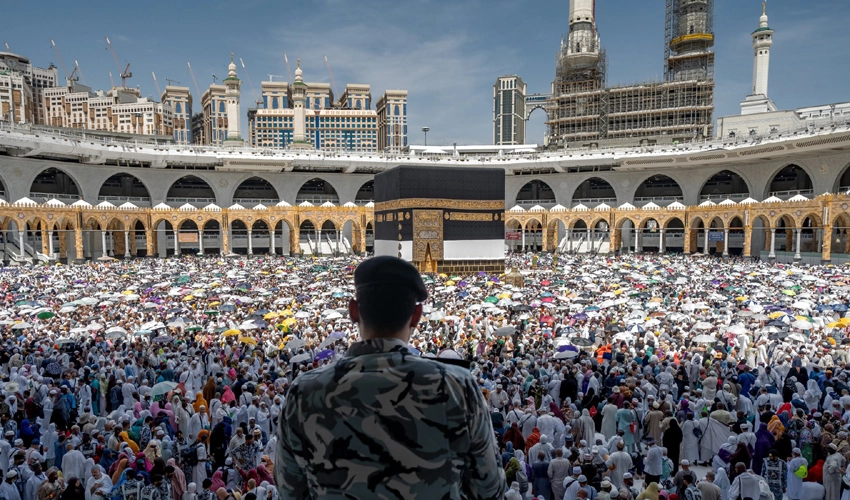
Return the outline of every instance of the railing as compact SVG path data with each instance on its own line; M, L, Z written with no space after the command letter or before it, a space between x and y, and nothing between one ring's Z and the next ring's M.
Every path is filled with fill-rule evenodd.
M188 198L168 197L166 200L166 204L172 205L170 204L180 205L188 203L191 204L209 204L217 202L215 198Z
M317 204L321 204L326 202L330 202L336 205L340 204L338 196L332 195L301 195L299 194L296 198L296 205L302 203L306 201L311 203L315 205Z
M517 200L516 204L520 206L532 206L539 205L544 207L549 206L553 206L558 203L553 199L540 199L538 200Z
M137 197L115 196L98 196L97 200L100 202L107 201L114 204L119 204L127 202L149 206L151 202L150 197Z
M798 195L802 195L807 197L811 197L815 194L813 189L806 189L804 190L791 190L779 191L771 192L770 195L784 200L792 197Z
M32 200L37 202L39 201L44 202L51 199L56 199L60 201L68 201L72 203L81 199L81 196L72 194L57 193L30 192L28 196ZM17 200L9 200L10 203Z
M701 195L699 199L701 203L708 200L718 203L728 199L735 201L740 201L746 199L750 195L747 193L736 193L732 194L717 194Z
M581 198L577 199L573 199L572 204L573 207L582 204L590 208L597 206L604 203L610 206L615 206L617 202L617 198Z
M233 202L249 208L258 204L262 204L268 206L272 206L280 202L280 199L255 198L234 198Z
M639 208L638 204L644 204L652 202L660 206L665 206L682 199L682 196L655 196L653 197L635 197L632 203Z

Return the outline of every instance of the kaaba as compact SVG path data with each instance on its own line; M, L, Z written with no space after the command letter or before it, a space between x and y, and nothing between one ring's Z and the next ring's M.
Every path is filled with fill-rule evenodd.
M423 167L401 166L375 175L374 183L375 209L375 255L390 255L399 257L411 262L423 273L430 272L466 274L474 272L504 273L504 249L505 173L502 169Z

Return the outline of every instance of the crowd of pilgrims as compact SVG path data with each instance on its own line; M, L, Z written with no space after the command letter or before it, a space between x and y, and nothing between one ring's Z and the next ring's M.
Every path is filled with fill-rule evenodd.
M424 356L460 357L469 362L490 409L507 481L506 499L732 500L750 498L850 500L848 472L850 408L844 314L850 273L840 266L807 267L677 256L517 256L507 258L520 275L427 276L429 296L423 321L411 338L411 351ZM173 500L275 500L275 426L289 386L297 374L336 362L358 335L345 312L357 259L224 259L208 257L11 268L0 271L0 372L2 376L0 467L3 472L0 499Z

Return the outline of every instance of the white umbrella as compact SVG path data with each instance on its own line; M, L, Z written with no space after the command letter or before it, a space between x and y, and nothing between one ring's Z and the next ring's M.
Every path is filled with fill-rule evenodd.
M710 330L713 326L713 325L707 322L703 321L696 323L693 327L694 330Z
M89 331L95 331L95 332L100 330L103 328L102 325L94 322L90 324L85 328Z
M633 341L635 340L635 336L632 333L623 331L625 332L620 332L616 334L613 338L613 340L618 341L624 341L628 342Z
M703 335L697 335L691 340L695 343L712 343L716 341L715 337L711 335L701 334Z
M570 350L565 350L567 351L562 351L558 352L554 355L554 359L570 359L578 356L580 354L576 351Z
M299 363L305 361L307 361L311 359L311 355L308 353L305 353L298 355L290 359L290 363Z
M306 345L306 343L303 339L296 338L289 341L285 344L285 348L290 349L297 349Z
M798 332L796 332L787 336L786 339L791 340L793 340L801 342L805 342L807 341L806 337L802 334Z
M798 329L805 330L809 330L813 329L814 325L811 323L805 320L795 320L791 325L791 327Z
M33 328L31 324L27 322L16 323L12 328L12 330L21 330L29 328Z
M331 312L331 313L325 316L325 319L330 320L334 320L339 319L343 317L343 315L338 312L334 311Z
M310 314L306 312L302 311L300 311L294 314L295 319L296 318L301 319L305 319L310 317Z
M726 331L733 334L737 335L741 334L745 334L749 331L743 325L737 324L729 327Z

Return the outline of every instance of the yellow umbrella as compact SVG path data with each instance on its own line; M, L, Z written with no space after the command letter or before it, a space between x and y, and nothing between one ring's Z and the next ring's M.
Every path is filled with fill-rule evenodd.
M448 286L452 286L456 284L454 281L450 280L446 282L447 287Z
M297 323L297 319L291 317L284 320L282 324L285 326L289 326Z
M275 319L279 317L279 316L277 313L273 312L269 312L262 317L267 320L271 319Z
M240 342L248 344L255 346L257 345L257 341L253 338L247 337L241 337L237 340Z
M804 321L811 322L810 318L809 318L805 316L797 315L799 316L795 316L795 319Z
M123 295L131 295L135 293L134 291L130 290L126 290L120 293Z
M623 293L623 290L619 289L618 289L613 292L615 296L616 295L619 295Z
M502 293L497 296L498 299L507 299L511 298L511 294L509 293Z
M490 287L494 286L494 282L492 281L487 281L485 284L485 286Z
M221 302L219 301L214 301L208 304L211 307L213 307L221 305Z
M621 285L617 283L614 283L609 286L612 288L620 288Z
M240 330L236 329L230 329L222 333L222 336L227 337L235 336L239 336L242 332Z
M262 271L258 274L263 275L269 275L270 273L266 271Z
M187 294L183 299L183 301L190 301L195 299L195 297L191 294Z
M293 316L293 311L289 309L285 309L287 310L283 310L280 314L281 316L290 317L288 316Z
M786 315L787 314L781 311L776 311L771 313L767 316L771 319L776 319L782 317Z
M827 342L831 343L829 344L833 346L837 345L837 344L834 338L832 337L828 337L827 340Z
M839 319L838 323L844 326L850 325L850 317L846 317Z
M842 326L841 323L837 322L833 322L826 325L827 328L838 328Z
M746 296L739 296L734 299L737 301L742 302L748 300L748 297Z
M444 273L440 273L439 276L441 278L448 278L448 275Z

